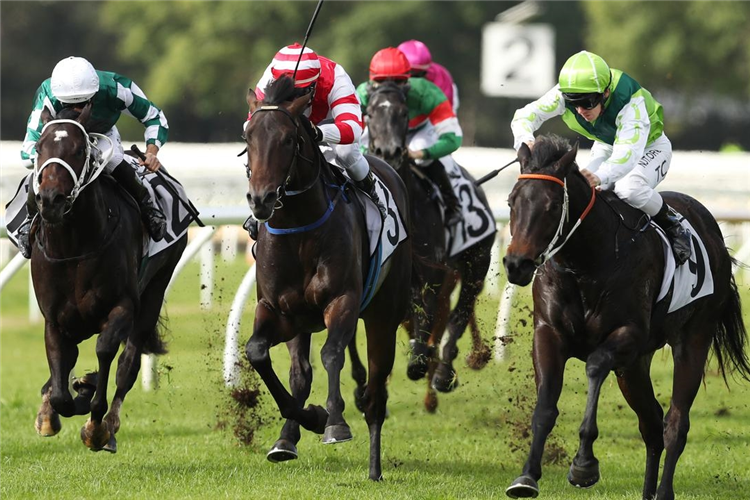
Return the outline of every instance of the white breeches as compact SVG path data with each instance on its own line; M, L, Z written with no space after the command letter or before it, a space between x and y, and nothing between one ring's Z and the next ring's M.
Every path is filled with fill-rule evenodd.
M652 143L647 145L643 155L631 172L615 183L613 190L618 197L632 206L641 210L652 217L657 214L663 203L661 196L654 189L665 177L670 167L672 156L672 145L667 136L663 135Z
M104 135L111 139L113 146L113 153L111 158L104 168L105 172L111 174L114 170L124 159L124 150L122 144L121 137L116 126L114 126L109 130Z
M360 149L359 143L344 145L332 145L335 151L336 157L341 166L345 168L354 181L360 181L364 179L369 172L369 165L366 159Z

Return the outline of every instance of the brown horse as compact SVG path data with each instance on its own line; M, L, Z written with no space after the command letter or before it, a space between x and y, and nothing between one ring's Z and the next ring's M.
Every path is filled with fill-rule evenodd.
M45 345L51 377L42 388L43 401L36 420L37 431L44 436L56 435L61 427L60 416L92 414L80 432L84 444L93 450L116 451L115 433L119 430L121 404L136 380L143 353L163 354L166 350L157 328L165 290L186 244L187 236L148 260L144 268L140 270L144 233L136 203L108 176L97 177L102 168L92 150L87 125L91 116L91 103L80 112L64 109L54 121L46 108L41 118L45 125L38 143L36 203L41 217L31 255L31 270L35 293L45 321ZM87 374L72 385L79 395L74 399L68 389L69 377L78 357L78 344L98 333L96 352L99 365L98 373ZM116 391L108 414L107 390L110 368L121 344L125 344L116 373Z
M245 134L247 144L249 185L247 198L255 218L262 222L257 243L257 287L258 299L252 336L246 346L246 356L267 386L286 422L267 459L275 462L297 458L296 445L300 438L300 426L323 435L324 444L351 440L351 432L343 416L344 404L340 391L340 372L344 364L346 347L354 336L359 317L365 321L369 375L362 403L370 434L370 479L381 479L380 438L386 411L386 382L394 362L397 329L406 314L411 266L410 240L401 243L386 262L379 288L367 306L361 310L369 264L368 240L363 212L347 181L335 174L312 139L312 132L303 112L311 99L309 94L300 95L289 77L282 77L269 86L264 101L258 102L252 90L248 95L248 104L252 113ZM326 409L313 405L303 408L311 389L312 371L309 360L311 333L327 329L327 339L321 351L322 363L328 374L328 395ZM375 158L368 158L372 170L388 187L404 219L408 223L407 195L401 179L387 164ZM290 395L272 368L269 348L285 341L291 355Z
M417 276L413 281L412 293L413 311L406 325L411 338L411 355L407 370L408 377L417 381L428 374L428 394L425 401L428 409L434 411L437 401L432 388L448 393L457 387L458 378L453 363L458 354L457 343L470 323L476 351L469 356L476 361L472 368L481 368L490 359L489 348L481 341L474 316L474 309L490 265L494 234L483 239L452 257L447 254L447 245L441 207L433 187L408 156L409 110L407 103L408 86L400 86L390 81L368 87L368 101L366 111L370 153L383 159L395 168L406 185L409 196L413 223L411 228ZM457 230L482 234L492 222L488 214L489 205L482 189L477 187L476 191L480 208L474 208L479 226L473 227L463 222ZM451 311L450 294L459 281L462 285L456 306ZM459 193L459 198L473 198L468 188ZM470 175L462 168L466 177L471 179Z
M529 455L520 477L505 491L512 498L537 496L544 444L555 423L566 361L572 357L585 361L589 387L580 436L580 446L567 475L570 483L579 487L592 487L599 479L599 467L592 446L598 436L597 409L601 385L613 370L623 395L637 415L647 454L643 498L674 499L673 482L676 464L686 444L690 410L704 375L707 357L712 347L722 374L734 371L747 380L750 368L745 348L747 335L741 316L740 300L731 270L733 262L724 244L720 228L708 210L696 200L680 193L662 192L664 199L686 217L705 245L715 291L669 313L668 309L674 290L657 303L666 262L660 238L643 213L627 205L611 193L593 191L574 163L577 150L557 136L538 137L532 152L524 144L518 152L522 172L509 198L512 241L503 260L509 281L525 287L536 274L533 286L534 320L533 358L538 398L532 420L533 436ZM667 343L672 347L674 367L672 399L666 417L655 395L649 373L654 352ZM696 253L686 265L696 276L708 276L697 239L693 239ZM660 460L663 451L667 449L661 480L657 487Z

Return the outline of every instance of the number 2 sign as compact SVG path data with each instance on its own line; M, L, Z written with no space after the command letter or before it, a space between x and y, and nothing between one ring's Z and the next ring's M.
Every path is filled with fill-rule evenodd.
M488 23L483 29L481 80L481 89L484 94L490 96L517 97L539 97L554 86L556 82L556 73L554 53L554 31L551 25L543 24L524 25L509 23Z

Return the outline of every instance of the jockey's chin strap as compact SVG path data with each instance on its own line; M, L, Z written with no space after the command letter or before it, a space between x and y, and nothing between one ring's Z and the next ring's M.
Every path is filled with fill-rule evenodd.
M580 225L593 207L596 199L596 189L592 187L592 195L588 205L560 245L556 247L555 246L562 235L565 224L569 219L569 198L567 186L567 177L563 180L550 175L540 174L521 174L517 179L531 179L544 180L554 182L562 186L564 190L563 208L560 221L555 235L545 251L540 254L534 262L536 267L541 267L545 262L553 257L556 253L560 251Z
M264 111L279 111L285 114L291 120L295 127L297 137L295 151L287 178L283 184L277 188L278 199L280 200L283 195L289 196L293 196L301 194L312 188L318 180L320 176L320 164L318 164L318 173L314 176L312 181L306 186L301 189L295 190L287 190L286 188L290 181L298 163L299 158L311 164L315 163L313 159L308 158L302 155L302 145L304 142L304 137L300 135L298 122L286 108L276 105L265 105L256 109L253 114ZM248 179L250 178L251 172L249 164L246 167ZM278 208L284 207L282 203Z
M106 165L110 160L114 152L114 147L111 139L102 134L94 133L88 134L82 124L74 120L66 119L56 119L48 122L43 128L41 134L43 135L45 131L50 125L67 123L72 124L78 127L84 135L86 147L84 164L81 170L80 177L67 162L60 158L56 157L49 158L41 165L36 168L33 182L34 189L37 193L40 185L39 179L43 170L48 166L52 164L58 164L64 167L69 173L74 181L74 185L70 194L66 198L66 208L65 213L68 213L72 208L74 202L83 190L95 180L101 173ZM106 153L97 155L96 163L98 163L94 168L90 170L90 163L92 146L101 153L101 148L98 147L98 141L103 139L109 142L109 147Z

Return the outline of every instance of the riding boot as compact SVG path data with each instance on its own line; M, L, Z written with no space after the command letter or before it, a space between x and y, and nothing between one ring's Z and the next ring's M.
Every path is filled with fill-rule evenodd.
M438 159L428 165L423 167L423 170L427 175L439 188L446 206L445 217L445 223L446 227L451 227L463 220L463 218L459 201L453 189L451 182L443 165Z
M359 181L354 181L356 186L364 191L368 196L376 205L384 221L387 217L387 209L378 195L376 189L376 183L372 171L369 171L366 177Z
M27 214L25 220L22 222L17 231L17 244L19 252L23 255L24 258L29 259L31 255L31 231L33 221L38 212L38 209L35 200L35 194L33 188L33 181L29 183L28 199L26 204Z
M683 227L680 223L683 217L664 202L660 210L652 219L657 224L665 231L672 245L672 249L678 266L681 265L687 261L691 254L691 234L689 230Z
M164 214L156 205L153 201L147 189L141 182L132 166L125 160L113 170L112 175L123 188L135 199L139 206L141 213L141 217L150 235L154 241L158 241L164 238L166 231L166 218Z
M259 224L258 220L254 218L252 213L246 220L243 224L243 228L248 232L250 237L255 241L257 241L258 237L259 228Z

